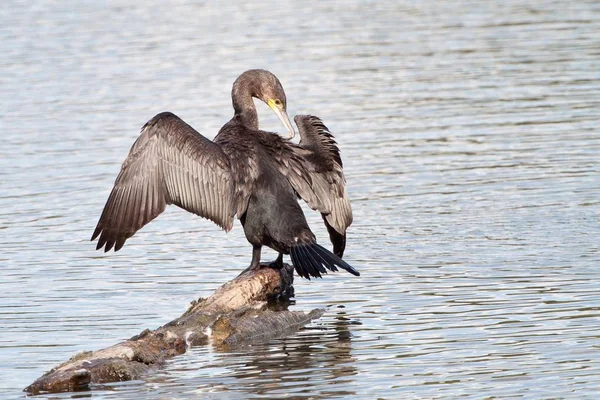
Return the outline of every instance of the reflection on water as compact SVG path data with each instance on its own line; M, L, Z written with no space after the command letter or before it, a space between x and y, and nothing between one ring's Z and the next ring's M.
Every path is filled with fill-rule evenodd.
M351 345L350 333L351 321L338 313L329 323L320 323L292 337L277 340L268 345L253 346L240 352L215 353L213 360L199 371L195 362L196 358L200 359L204 356L203 351L196 352L182 364L183 359L178 359L169 367L169 374L179 381L181 376L187 374L209 376L204 384L196 387L197 391L222 391L226 392L237 391L270 397L284 395L291 392L321 398L330 395L342 396L356 394L352 389L352 377L358 373L353 364L354 358L350 355ZM215 385L215 376L210 376L213 368L216 372L225 370L227 377L220 385ZM189 384L193 386L200 383L195 376ZM322 396L318 394L324 384L328 389L323 391ZM230 378L236 381L235 385L229 384Z
M346 258L362 272L360 279L341 273L312 282L296 280L296 309L305 311L331 305L324 317L291 337L228 351L203 346L171 361L148 382L128 382L97 392L103 398L371 398L595 398L600 388L600 297L598 293L600 217L599 55L600 15L597 2L367 2L199 3L174 0L166 13L160 3L26 2L10 0L0 12L1 83L0 218L2 277L0 281L0 391L4 398L20 398L22 389L50 368L80 351L101 348L167 322L184 312L188 301L206 295L250 264L250 249L239 226L227 235L210 223L172 208L136 235L121 252L103 255L88 241L122 161L145 121L162 110L173 111L210 138L231 115L230 84L246 68L267 67L278 75L286 89L289 114L318 114L334 133L342 151L355 220L350 230ZM260 103L261 125L267 129L281 129L276 116ZM328 237L318 214L308 218L321 242Z

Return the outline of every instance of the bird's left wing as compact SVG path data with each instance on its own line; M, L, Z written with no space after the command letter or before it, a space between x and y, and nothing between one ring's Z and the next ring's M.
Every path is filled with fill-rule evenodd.
M292 154L288 157L281 156L280 169L288 179L297 193L312 209L320 212L326 226L336 254L341 257L345 249L346 237L346 230L352 222L353 218L346 187L342 161L337 145L328 129L318 117L306 115L298 115L294 119L299 129L301 138L299 146L288 143Z

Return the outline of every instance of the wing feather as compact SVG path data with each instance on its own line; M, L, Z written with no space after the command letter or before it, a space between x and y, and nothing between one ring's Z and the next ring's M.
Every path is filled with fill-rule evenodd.
M120 249L128 238L164 211L167 205L174 204L188 211L208 219L228 231L232 228L236 207L234 203L234 189L229 158L218 145L205 138L173 113L160 113L143 126L140 136L132 147L128 156L124 162L93 234L92 241L99 236L97 249L104 247L106 252L114 246L116 252Z
M314 210L321 212L325 224L329 232L331 241L334 246L334 251L338 256L342 256L345 248L346 229L351 225L353 218L346 187L342 161L337 144L329 130L318 117L307 115L300 115L293 118L299 129L301 139L299 145L292 148L294 153L302 160L299 167L296 163L292 168L297 168L301 167L302 171L295 170L291 177L290 182L300 197ZM297 179L298 175L303 176L303 180Z

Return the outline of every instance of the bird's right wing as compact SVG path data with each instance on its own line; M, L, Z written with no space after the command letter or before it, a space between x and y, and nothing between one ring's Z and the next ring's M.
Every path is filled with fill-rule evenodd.
M168 204L174 204L188 211L208 219L228 231L232 228L235 211L235 198L229 158L218 145L204 137L174 114L166 112L157 115L144 125L140 135L132 147L115 182L91 240L99 237L97 249L104 247L106 252L114 246L116 252L120 249L128 238L164 211Z

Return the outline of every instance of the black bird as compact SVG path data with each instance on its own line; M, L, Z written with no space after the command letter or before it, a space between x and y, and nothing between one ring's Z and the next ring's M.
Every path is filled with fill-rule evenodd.
M341 268L357 276L359 272L341 259L345 246L346 228L352 223L352 213L348 199L339 151L332 136L320 119L312 116L295 116L301 137L299 146L273 133L258 130L258 115L252 98L263 100L278 116L294 137L294 131L286 112L286 97L280 81L271 72L256 69L245 72L236 79L232 87L233 118L222 127L213 142L207 139L171 112L160 113L145 124L122 166L95 230L91 240L98 238L97 249L118 251L131 236L165 210L167 205L173 204L212 221L228 232L232 228L234 216L239 217L247 239L253 246L251 269L260 268L261 247L267 246L281 253L271 266L282 267L283 254L289 254L298 275L309 279ZM321 213L334 247L334 254L317 244L298 202L299 196L313 209Z

